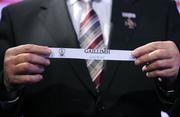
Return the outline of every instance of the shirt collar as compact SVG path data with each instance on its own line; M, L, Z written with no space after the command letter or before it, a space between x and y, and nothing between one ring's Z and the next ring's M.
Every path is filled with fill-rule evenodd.
M110 5L112 5L112 1L110 0L93 0L96 1L101 1ZM68 4L71 5L72 5L79 1L80 0L67 0Z
M72 5L79 1L80 0L67 0L67 3L70 5Z

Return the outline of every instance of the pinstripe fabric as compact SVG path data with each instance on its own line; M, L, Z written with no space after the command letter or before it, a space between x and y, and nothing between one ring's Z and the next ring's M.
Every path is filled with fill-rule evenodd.
M86 9L83 13L80 24L80 34L79 39L80 45L82 48L95 49L101 49L105 48L102 32L100 25L99 19L97 15L94 10L93 10L91 6L91 2L86 2ZM99 86L101 81L103 68L103 61L101 60L87 60L87 66L92 79L97 89Z

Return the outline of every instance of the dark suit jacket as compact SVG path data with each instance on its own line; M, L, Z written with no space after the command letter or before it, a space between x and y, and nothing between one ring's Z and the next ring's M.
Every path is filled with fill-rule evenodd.
M18 102L18 109L26 117L49 117L72 116L95 116L126 117L159 117L162 105L155 86L154 80L146 78L140 67L135 66L133 62L107 61L104 71L101 85L99 91L95 90L86 66L85 60L63 59L51 59L51 65L47 67L43 75L44 79L40 83L26 85L22 93ZM14 5L8 7L3 10L2 20L0 26L0 47L1 62L3 62L4 53L7 48L24 44L31 44L44 45L52 47L80 48L79 43L68 12L65 0L34 0L30 1L27 1ZM135 48L153 41L163 40L173 40L178 46L179 44L177 39L180 38L180 18L178 17L178 13L175 7L175 3L169 0L113 0L112 15L111 21L112 25L111 31L109 48L119 50L133 50ZM136 14L136 18L132 19L136 24L135 29L129 29L125 24L126 18L122 17L123 12L133 13ZM1 74L1 94L0 96L1 100L5 100L6 98L3 88L2 78L3 74ZM1 72L3 67L1 63ZM16 109L10 111L15 111Z

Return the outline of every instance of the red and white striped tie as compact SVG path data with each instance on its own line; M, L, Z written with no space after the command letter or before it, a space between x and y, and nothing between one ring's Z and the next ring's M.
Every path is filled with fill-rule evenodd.
M84 11L82 15L82 17L80 23L80 34L79 39L81 48L92 49L104 49L105 47L102 32L100 25L100 22L98 17L94 10L92 8L91 1L85 2L84 0L85 6L86 6ZM87 60L87 66L92 79L96 87L97 88L98 88L101 82L103 67L103 60Z

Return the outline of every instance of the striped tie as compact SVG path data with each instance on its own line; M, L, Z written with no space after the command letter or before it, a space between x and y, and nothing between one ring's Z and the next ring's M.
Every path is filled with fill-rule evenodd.
M97 15L93 9L92 10L91 2L85 2L86 6L86 8L83 13L82 16L80 23L80 35L79 39L81 48L92 49L104 49L105 47L102 32L100 25L99 19ZM103 67L103 60L87 60L87 66L93 82L94 82L96 88L98 88L101 82Z

